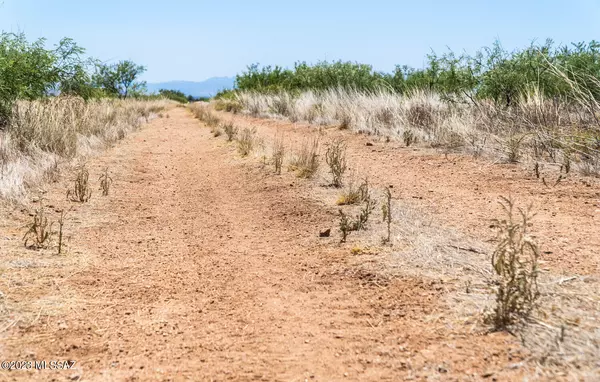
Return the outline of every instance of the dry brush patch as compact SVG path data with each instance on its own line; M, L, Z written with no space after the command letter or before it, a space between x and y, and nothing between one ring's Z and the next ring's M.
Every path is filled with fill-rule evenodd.
M91 186L89 182L89 172L85 164L82 164L76 168L76 176L73 181L73 185L71 189L67 190L67 199L68 199L74 202L84 203L90 200L92 193Z
M153 115L168 107L170 103L165 101L108 100L86 101L79 98L63 97L57 97L40 101L20 101L15 104L11 118L4 131L0 131L0 198L20 201L31 188L55 177L61 163L89 155L94 151L111 145L139 127Z
M376 206L376 202L367 190L364 197L363 203L358 213L354 219L349 218L342 208L338 209L339 215L339 229L342 235L341 242L346 242L349 233L356 231L365 230L370 217Z
M354 180L352 180L347 184L346 188L339 196L336 202L337 205L352 205L356 204L361 203L366 199L369 194L369 186L368 179L364 179L357 187Z
M290 164L290 170L295 171L298 177L303 178L312 178L317 173L320 163L319 153L320 155L320 141L318 137L312 139L308 139L303 141L300 148L296 153Z
M109 174L108 167L105 167L104 171L102 173L99 177L100 185L100 190L102 191L102 195L104 196L108 196L109 194L110 188L113 182L112 178Z
M24 245L25 247L38 249L42 248L46 248L50 245L53 223L50 223L46 214L42 195L39 198L39 205L34 214L33 215L33 220L27 227L28 229L23 237Z
M273 164L275 169L275 173L279 175L281 174L283 164L285 157L285 152L286 152L284 139L283 136L276 136L273 142L272 156Z
M256 136L256 129L244 128L238 135L237 141L238 147L238 151L242 157L248 156L254 150L257 141Z
M367 134L379 135L404 142L407 147L418 143L445 150L460 151L479 156L483 154L511 162L528 162L537 161L560 164L567 162L582 174L588 176L600 176L600 125L591 110L600 110L600 105L586 106L584 94L572 100L557 100L545 99L539 90L534 90L521 94L518 102L509 108L499 106L490 101L447 102L438 94L421 91L414 91L405 95L401 95L382 90L378 92L363 92L340 89L333 89L322 91L307 91L300 94L276 93L264 94L250 91L237 93L237 99L245 112L253 116L271 118L286 118L293 122L302 121L318 125L333 125Z
M517 208L512 198L502 198L501 204L506 215L505 219L498 219L494 221L494 225L498 230L498 244L492 255L492 266L497 276L496 289L496 306L488 318L498 330L508 329L512 325L525 324L535 307L539 294L537 281L539 270L539 261L540 251L538 245L528 232L529 225L534 215L531 211L531 207L524 209Z
M329 145L326 151L325 158L330 170L332 177L332 185L337 188L341 187L343 184L343 178L345 173L347 169L346 152L347 147L345 141L341 139L334 139Z
M222 126L223 130L225 133L229 142L233 141L237 136L239 129L238 127L234 125L233 121L229 121L231 122L224 123Z

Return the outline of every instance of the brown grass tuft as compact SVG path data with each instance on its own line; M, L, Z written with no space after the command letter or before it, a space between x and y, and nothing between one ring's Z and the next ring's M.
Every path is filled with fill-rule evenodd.
M305 140L302 144L301 148L297 155L291 163L290 169L296 172L297 176L301 178L312 178L318 170L319 166L319 139L318 137L311 140Z

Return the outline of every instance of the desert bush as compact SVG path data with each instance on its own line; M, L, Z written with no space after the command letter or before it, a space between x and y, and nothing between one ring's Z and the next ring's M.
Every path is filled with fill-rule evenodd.
M339 228L342 235L341 243L342 242L346 242L348 234L353 230L353 226L350 221L348 217L343 211L342 209L339 209L339 218L340 216Z
M411 144L415 143L417 139L416 136L412 130L408 129L404 131L402 137L404 142L407 147L411 146Z
M123 60L118 62L110 64L99 62L95 62L95 72L92 77L94 87L102 90L107 95L111 97L123 98L134 97L148 97L145 93L146 89L146 85L145 81L139 81L138 78L146 71L146 67L135 63L129 60Z
M230 122L224 123L222 126L225 133L228 141L233 141L236 137L238 133L238 126L237 128L231 120Z
M104 172L100 175L99 179L100 183L100 190L102 191L102 195L104 196L108 196L109 195L110 187L111 186L113 181L108 172L108 167L104 168Z
M274 92L282 90L289 90L326 89L338 87L352 87L362 90L373 90L385 83L383 74L374 71L370 65L339 61L334 63L320 62L312 66L305 63L296 63L293 70L282 68L278 66L273 67L269 66L260 67L256 64L249 66L246 71L236 76L236 85L238 89L266 92Z
M525 138L526 139L527 135L510 134L507 138L506 137L502 143L504 148L506 159L509 163L515 163L519 161L522 155L522 149Z
M273 145L273 162L275 169L275 174L281 174L281 171L285 155L285 147L283 137L275 137Z
M89 201L92 193L91 188L89 182L89 172L84 164L79 166L78 165L76 177L73 182L73 188L67 191L67 199L68 199L74 202L78 202L83 203Z
M329 166L332 177L332 185L335 187L342 187L342 179L345 172L347 168L346 159L346 152L347 146L344 140L340 139L334 139L329 145L326 151L325 158L326 162Z
M368 193L364 201L364 204L359 213L355 222L356 230L364 230L369 220L370 216L374 210L376 203L371 197Z
M531 207L524 209L516 208L513 199L501 197L501 205L506 215L505 219L494 220L494 225L498 230L498 244L492 255L492 266L497 277L495 290L496 296L496 306L487 319L499 330L503 330L514 324L523 324L535 307L539 294L537 285L539 249L537 244L528 233L528 228L534 215L531 211Z
M292 161L290 168L295 171L298 177L305 178L312 178L318 170L319 166L319 139L318 137L311 140L305 140L302 144L300 150Z
M366 179L357 187L355 187L354 182L350 182L347 187L345 191L340 195L336 203L338 205L350 205L357 204L361 203L366 200L369 195L369 187L368 180Z
M238 143L238 150L241 156L244 157L248 155L253 151L255 143L256 137L255 138L256 132L256 128L250 129L245 127L239 134L237 141Z
M342 234L342 242L345 242L348 234L354 231L365 230L371 214L374 210L376 203L371 197L371 195L367 192L364 202L364 204L361 208L357 216L352 220L344 213L342 209L339 209L340 222L339 225L340 231Z
M52 232L52 224L50 224L47 217L46 217L43 203L43 199L40 195L39 200L39 206L36 210L33 216L33 221L28 225L28 229L23 238L25 247L36 248L36 249L48 247Z

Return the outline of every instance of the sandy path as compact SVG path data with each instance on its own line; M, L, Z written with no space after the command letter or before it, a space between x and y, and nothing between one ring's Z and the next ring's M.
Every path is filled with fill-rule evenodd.
M71 212L72 251L65 257L24 251L19 245L19 230L8 223L2 225L10 251L1 255L5 265L26 257L39 266L5 268L7 276L0 285L6 295L9 314L5 318L12 326L4 331L0 357L11 360L76 359L77 369L62 372L34 371L0 372L0 380L48 379L51 375L58 380L388 380L433 378L438 380L477 379L483 375L507 378L522 371L510 365L522 359L514 339L504 334L480 335L460 325L452 327L431 319L432 315L443 315L448 308L440 299L445 290L435 280L407 278L373 281L372 275L357 272L347 261L348 250L337 246L337 238L319 239L319 229L335 226L335 209L314 198L309 184L290 176L272 177L255 160L238 158L233 147L213 138L185 109L172 109L169 118L158 119L90 163L94 171L109 165L115 180L112 197L97 197ZM47 204L64 203L64 184L53 186Z

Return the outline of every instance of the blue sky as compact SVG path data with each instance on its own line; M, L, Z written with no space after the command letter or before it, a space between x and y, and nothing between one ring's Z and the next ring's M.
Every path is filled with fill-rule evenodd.
M549 37L560 43L600 39L600 3L596 0L519 0L490 1L486 0L441 1L427 0L411 1L373 0L367 1L309 0L293 1L273 0L221 1L85 0L0 0L0 30L25 33L31 39L45 36L51 45L64 36L73 37L92 56L107 60L130 59L149 67L144 79L150 82L174 80L201 80L215 76L233 76L251 63L290 65L299 60L311 62L339 59L372 64L378 70L391 71L397 63L421 67L426 54L433 50L441 53L447 48L471 53L482 46L491 44L497 37L507 49L526 46L534 39L542 41Z

